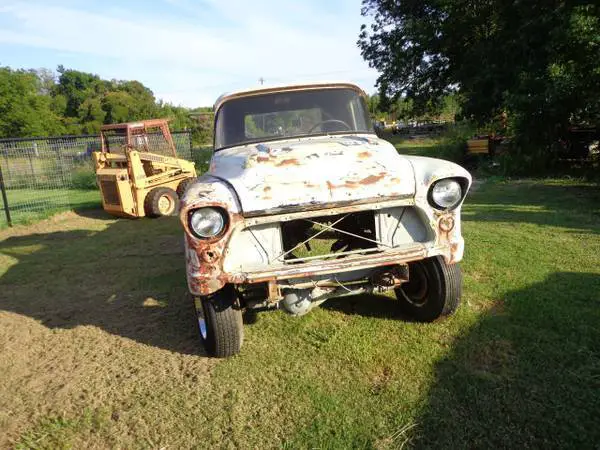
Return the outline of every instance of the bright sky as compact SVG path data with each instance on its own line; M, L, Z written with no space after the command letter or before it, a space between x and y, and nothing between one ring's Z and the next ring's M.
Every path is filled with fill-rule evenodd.
M371 94L377 73L364 62L356 45L363 18L360 14L360 0L100 0L93 1L63 0L0 0L0 65L16 68L56 68L59 63L66 67L94 73L106 79L135 79L152 89L156 97L172 103L191 107L212 105L220 93L257 85L260 77L264 78L265 85L300 81L341 80L353 81Z

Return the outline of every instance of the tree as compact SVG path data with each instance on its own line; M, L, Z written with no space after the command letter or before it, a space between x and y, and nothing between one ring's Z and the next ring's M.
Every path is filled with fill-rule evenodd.
M0 69L0 136L21 137L63 133L64 129L59 119L51 108L51 98L41 93L41 84L35 73L21 70L15 70L5 67Z
M99 133L101 127L104 122L107 115L106 111L104 111L101 99L94 97L90 97L81 104L78 111L79 122L82 128L81 132L88 134L95 134Z
M114 91L106 94L102 100L102 108L106 113L106 123L120 123L138 119L135 114L136 110L135 100L131 95L123 91Z
M536 0L515 1L492 0L363 0L362 14L373 18L370 27L363 25L358 43L364 58L379 71L378 85L383 94L395 98L405 96L413 101L413 109L420 113L439 106L447 94L458 91L463 115L484 124L504 111L508 112L515 133L522 143L551 144L573 123L600 124L600 5L594 1Z
M137 80L104 80L96 75L66 68L61 65L57 67L58 78L53 71L46 69L15 70L0 67L0 137L20 137L68 134L97 134L103 124L134 121L159 117L171 118L170 126L173 131L190 129L195 143L205 143L212 140L212 119L198 120L189 115L195 111L184 107L170 105L156 100L152 91ZM197 111L210 112L212 108L197 108Z
M66 96L66 105L65 116L70 117L78 117L80 105L88 98L101 94L107 90L106 82L102 81L97 75L87 73L74 70L67 70L59 65L58 71L60 75L56 89L56 93Z

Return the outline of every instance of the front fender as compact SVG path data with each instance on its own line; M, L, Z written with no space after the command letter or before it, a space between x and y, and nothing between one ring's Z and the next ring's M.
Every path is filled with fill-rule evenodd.
M216 203L226 206L227 211L234 213L241 213L241 205L233 188L226 182L212 175L206 174L197 179L187 190L182 199L181 211L187 210Z
M452 162L440 159L416 156L405 156L413 167L415 178L416 189L415 196L415 200L426 200L431 184L440 179L447 178L458 178L463 180L463 191L464 189L463 202L472 182L472 178L469 172L459 165Z
M214 293L232 280L227 279L223 272L223 260L224 252L234 230L243 224L240 205L234 190L226 183L219 179L210 175L204 175L188 188L182 200L180 212L180 220L185 231L186 272L189 290L193 295L204 296ZM211 207L209 206L223 208L228 213L228 226L224 233L216 238L208 239L200 239L191 233L188 218L190 211L202 207Z
M415 205L422 210L432 228L436 230L436 245L448 245L450 249L449 255L445 255L446 262L450 264L458 262L463 258L464 248L464 241L461 231L461 208L472 182L472 178L469 172L462 167L449 161L431 158L414 156L406 156L413 167L415 179ZM437 210L429 204L428 195L431 185L436 181L445 178L455 178L460 181L463 189L463 197L460 203L453 210Z

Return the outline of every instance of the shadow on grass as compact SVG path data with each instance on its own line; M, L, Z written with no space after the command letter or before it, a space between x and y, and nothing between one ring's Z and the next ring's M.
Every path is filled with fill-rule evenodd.
M592 273L554 273L543 282L515 292L510 292L465 337L454 343L452 353L437 364L435 379L420 417L416 418L419 432L412 444L418 449L441 448L597 448L600 438L598 415L600 406L600 275Z
M110 333L164 349L187 354L203 354L203 349L197 337L197 326L192 302L188 299L185 274L182 233L175 217L153 220L117 220L101 231L81 230L12 236L0 242L0 253L16 261L0 278L0 309L31 317L48 327L68 329L88 325L96 326ZM111 218L101 210L82 210L86 217Z
M104 210L98 207L98 204L90 202L86 204L81 205L73 209L72 211L79 216L85 218L89 218L99 220L113 220L117 217L111 215Z
M468 196L463 212L464 221L478 221L524 223L572 228L574 232L581 230L598 234L597 224L600 220L600 186L559 184L550 182L527 180L527 181L508 183L492 183L488 186L484 185L477 191Z
M398 301L394 298L382 295L365 295L358 295L328 299L328 300L320 306L325 309L342 312L348 315L359 315L364 317L383 318L396 318L408 322L413 320L404 314L399 307Z

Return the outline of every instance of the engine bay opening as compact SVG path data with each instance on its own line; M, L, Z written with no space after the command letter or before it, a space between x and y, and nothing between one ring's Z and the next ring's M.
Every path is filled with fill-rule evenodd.
M378 245L375 227L375 216L373 211L363 211L359 212L330 216L305 218L281 223L281 228L283 248L283 259L286 264L292 264L317 259L339 258L349 254L354 254L377 250Z

